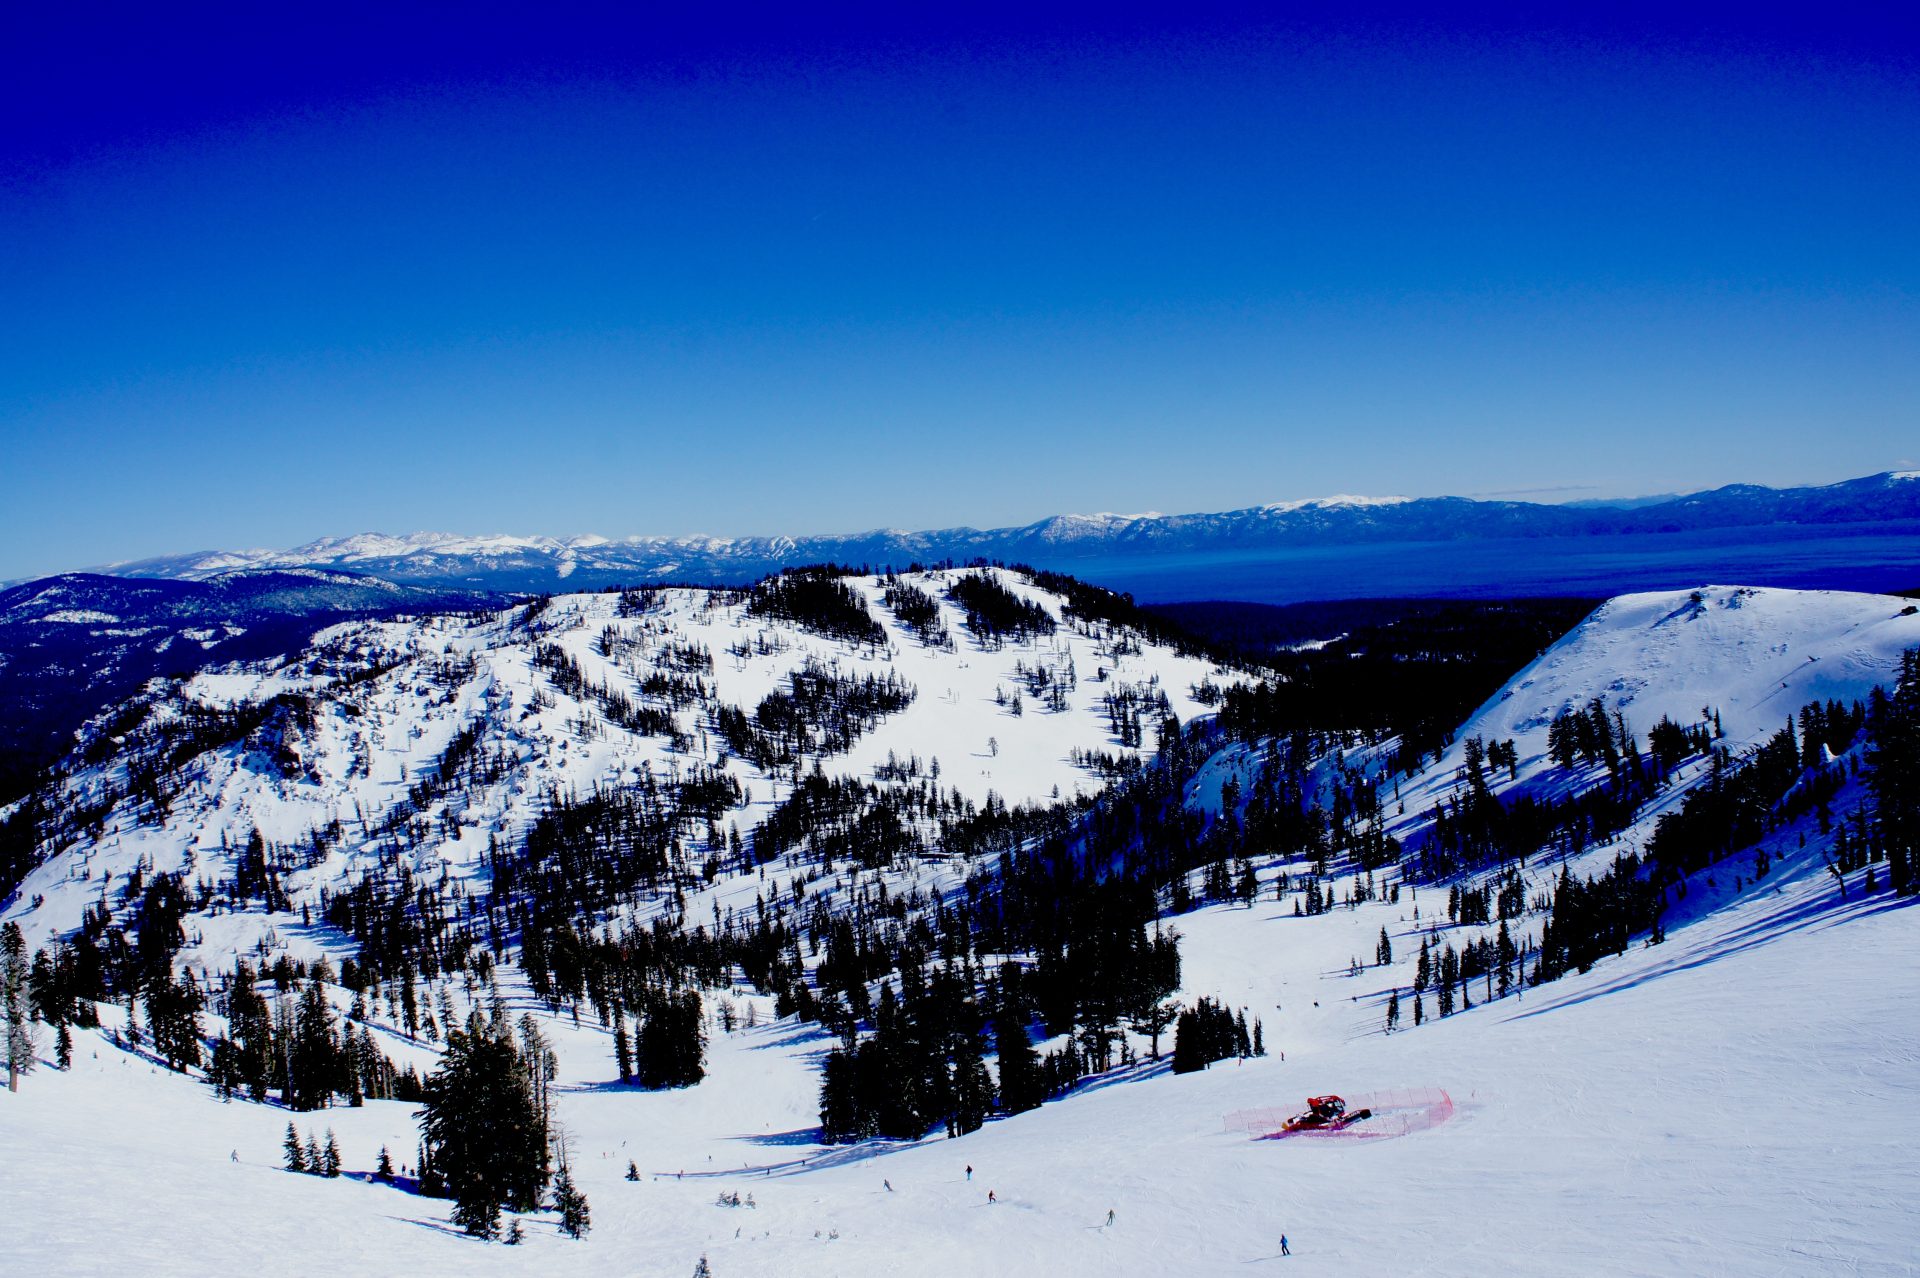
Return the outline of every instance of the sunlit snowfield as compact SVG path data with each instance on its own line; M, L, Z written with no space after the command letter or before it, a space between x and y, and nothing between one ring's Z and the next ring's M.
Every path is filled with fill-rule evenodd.
M1382 1033L1386 991L1409 988L1422 935L1457 942L1478 932L1445 925L1444 892L1429 888L1302 918L1265 887L1300 865L1257 861L1264 890L1254 906L1214 906L1171 920L1183 935L1182 999L1213 995L1262 1019L1269 1055L1177 1077L1149 1061L1086 1081L1071 1096L957 1139L830 1148L817 1143L818 1059L833 1042L815 1026L771 1019L770 999L741 989L709 991L757 1023L712 1031L708 1078L688 1091L648 1093L615 1085L610 1034L591 1019L542 1016L559 1054L560 1117L594 1221L584 1242L560 1237L549 1214L528 1217L521 1249L467 1240L448 1224L449 1205L370 1181L381 1147L411 1164L418 1139L411 1105L384 1101L307 1113L215 1099L209 1089L108 1042L125 1010L107 1006L105 1030L79 1032L72 1073L40 1069L0 1102L0 1211L8 1222L8 1273L404 1272L689 1275L704 1254L714 1274L1230 1274L1267 1266L1330 1274L1908 1274L1920 1267L1920 1201L1914 1197L1912 1151L1920 1137L1920 1028L1909 1007L1920 969L1915 904L1838 888L1812 817L1768 836L1780 855L1757 884L1735 860L1694 875L1667 937L1547 985L1424 1025ZM1762 739L1807 699L1864 693L1920 635L1920 619L1887 597L1718 588L1615 600L1517 677L1461 728L1518 742L1517 785L1562 783L1542 754L1550 708L1604 691L1634 721L1716 706L1735 749ZM1241 1109L1296 1109L1313 1093L1365 1094L1403 1087L1445 1088L1456 1111L1435 1128L1393 1139L1252 1139L1227 1121ZM331 1182L281 1170L281 1142L290 1117L304 1134L336 1133L349 1176ZM189 960L208 963L247 947L260 915L194 918ZM1454 783L1461 745L1401 786L1410 830L1425 803ZM193 841L218 810L182 801L171 826L145 834L145 854ZM1236 746L1195 778L1189 801L1217 810L1223 783L1254 757ZM969 718L968 732L1067 734L1075 717ZM445 709L402 696L377 702L397 734ZM1587 873L1645 834L1670 792L1621 837L1574 860ZM433 1052L381 1024L382 1050L426 1068ZM94 893L57 865L34 872L29 891ZM281 940L303 953L346 948L281 918ZM992 670L968 664L977 715L989 715ZM503 972L514 1013L538 1008L515 969ZM956 712L936 697L912 712L935 724ZM1032 741L969 765L1007 767ZM1392 964L1371 962L1382 927L1393 941ZM1541 890L1560 864L1546 857L1529 868ZM247 793L256 817L278 799L259 786ZM109 842L93 852L102 866L129 851Z

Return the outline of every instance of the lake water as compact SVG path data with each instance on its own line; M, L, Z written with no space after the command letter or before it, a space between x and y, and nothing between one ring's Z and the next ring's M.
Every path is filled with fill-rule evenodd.
M1787 525L1650 534L1376 544L1127 558L1077 559L1050 565L1110 588L1132 592L1141 603L1218 599L1280 604L1330 599L1419 596L1477 598L1555 595L1598 597L1640 590L1675 589L1710 584L1763 585L1881 592L1920 589L1920 520L1820 526Z

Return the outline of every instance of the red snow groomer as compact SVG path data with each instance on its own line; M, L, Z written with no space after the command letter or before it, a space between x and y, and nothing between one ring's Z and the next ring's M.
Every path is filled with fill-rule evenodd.
M1349 1113L1345 1100L1336 1094L1308 1098L1306 1111L1288 1120L1282 1131L1287 1133L1315 1131L1337 1131L1373 1116L1371 1109L1363 1108Z

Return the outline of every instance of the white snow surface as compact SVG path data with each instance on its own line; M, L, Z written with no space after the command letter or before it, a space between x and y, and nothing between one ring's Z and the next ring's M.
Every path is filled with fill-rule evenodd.
M1556 713L1582 710L1594 696L1619 713L1640 742L1663 716L1687 726L1718 715L1724 744L1736 754L1759 744L1792 721L1809 701L1861 699L1875 685L1892 685L1902 651L1920 645L1920 617L1898 596L1712 585L1697 590L1629 594L1608 601L1505 686L1458 731L1455 743L1403 793L1412 824L1457 783L1467 738L1515 741L1520 763L1518 782L1498 774L1495 791L1532 784L1550 769L1546 736Z
M879 578L849 578L890 634L882 648L857 647L749 614L725 592L680 588L661 592L658 610L621 618L616 594L558 596L528 630L517 608L478 623L445 617L347 624L321 632L307 658L276 670L243 667L199 674L182 691L193 702L225 707L298 691L324 694L314 728L290 742L301 769L289 776L259 752L240 745L202 755L167 821L156 827L122 814L108 820L105 833L49 860L28 876L18 897L45 901L27 922L34 940L77 926L104 876L122 877L143 862L154 871L229 874L231 856L256 828L270 843L298 843L336 820L354 830L393 809L465 726L481 725L483 746L508 750L525 761L520 773L448 812L455 832L425 851L416 872L475 876L491 830L522 830L554 790L588 793L597 785L713 764L740 778L752 802L730 817L744 835L791 791L791 780L727 756L696 708L676 714L691 749L676 750L666 737L635 735L610 722L594 700L561 694L531 660L537 644L557 644L595 681L640 701L639 679L670 664L668 644L696 645L710 654L717 699L748 712L811 660L855 679L894 672L917 691L912 703L821 764L827 774L870 779L890 759L939 766L937 785L982 805L990 794L1009 804L1036 804L1102 788L1102 778L1071 760L1075 749L1139 757L1113 735L1101 698L1126 688L1163 694L1182 721L1205 712L1192 686L1246 677L1105 626L1060 626L1054 635L987 650L969 634L959 608L940 597L954 649L927 648L901 627L882 603ZM317 900L319 888L353 881L358 853L350 841L296 884ZM1038 669L1074 680L1062 711L1050 711L1022 686L1017 671ZM119 780L115 764L84 771L69 785L75 793L98 794ZM991 569L1010 589L1060 616L1059 601L1012 573ZM395 668L340 690L342 674L388 662ZM937 598L954 572L919 577ZM603 632L623 643L611 659L599 650Z
M541 1013L560 1056L560 1111L595 1227L580 1243L559 1236L550 1213L528 1218L522 1249L474 1243L449 1227L448 1207L367 1180L382 1145L408 1164L418 1139L409 1106L387 1101L308 1114L213 1098L209 1088L81 1031L71 1074L41 1067L0 1108L0 1271L25 1274L383 1273L685 1276L705 1254L715 1275L1117 1275L1292 1273L1359 1275L1891 1275L1920 1273L1920 1200L1913 1192L1912 1151L1920 1138L1920 1022L1910 1012L1920 966L1915 903L1836 890L1809 823L1776 832L1776 869L1760 883L1733 883L1731 864L1697 877L1664 945L1635 947L1578 975L1390 1035L1380 1029L1387 990L1408 988L1421 937L1457 945L1486 929L1447 926L1443 891L1413 891L1303 919L1266 889L1254 907L1212 906L1181 917L1184 998L1212 994L1262 1020L1270 1055L1178 1078L1147 1062L1087 1082L1072 1096L957 1139L831 1149L815 1143L817 1059L832 1042L741 989L708 992L761 1022L729 1033L713 1026L707 1081L687 1091L651 1094L615 1086L609 1033ZM1521 674L1462 729L1520 741L1523 784L1540 779L1539 716L1604 694L1642 735L1654 718L1718 706L1731 742L1762 737L1811 696L1863 697L1920 630L1888 597L1715 588L1614 600ZM323 781L269 787L238 758L209 766L204 803L152 838L126 828L43 869L9 912L32 923L100 890L71 876L136 852L217 855L216 826L294 809L395 787L394 765L376 750L372 777L348 784L327 770L347 738L318 750ZM429 661L464 642L485 649L480 673L437 710L405 666L365 694L375 746L429 760L462 712L505 703L531 759L562 752L545 721L578 711L563 704L520 720L530 683L512 643L420 625L398 636ZM1447 1088L1458 1108L1450 1122L1400 1139L1258 1141L1224 1128L1228 1113L1404 1086ZM955 765L974 738L997 732L996 786L1012 733L1073 716L996 717L990 680L1021 654L969 652L951 664L957 696L912 741ZM311 956L329 945L289 915L193 918L190 963L218 963L272 925L274 940ZM280 1141L290 1117L304 1133L337 1132L349 1176L332 1182L280 1171ZM587 652L603 621L597 596L555 601L577 624L548 638ZM557 768L634 766L607 741L573 740ZM1458 747L1411 786L1437 795L1453 784ZM726 695L772 684L771 669L747 662ZM386 1032L396 1058L430 1061L430 1046ZM946 685L928 686L935 664L919 667L917 713ZM1244 752L1215 760L1214 783L1245 762ZM1258 861L1263 884L1302 867ZM508 973L513 1010L538 1008ZM1556 861L1530 867L1537 889L1559 871ZM1383 927L1396 961L1371 963ZM753 1196L753 1208L715 1205L729 1191ZM296 677L255 675L258 696Z

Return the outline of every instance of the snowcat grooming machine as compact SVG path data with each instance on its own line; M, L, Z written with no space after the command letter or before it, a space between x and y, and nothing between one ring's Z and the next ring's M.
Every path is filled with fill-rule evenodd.
M1372 1117L1372 1110L1364 1108L1349 1112L1345 1100L1335 1094L1308 1098L1307 1110L1289 1120L1283 1129L1283 1133L1315 1131L1339 1131L1353 1124Z

